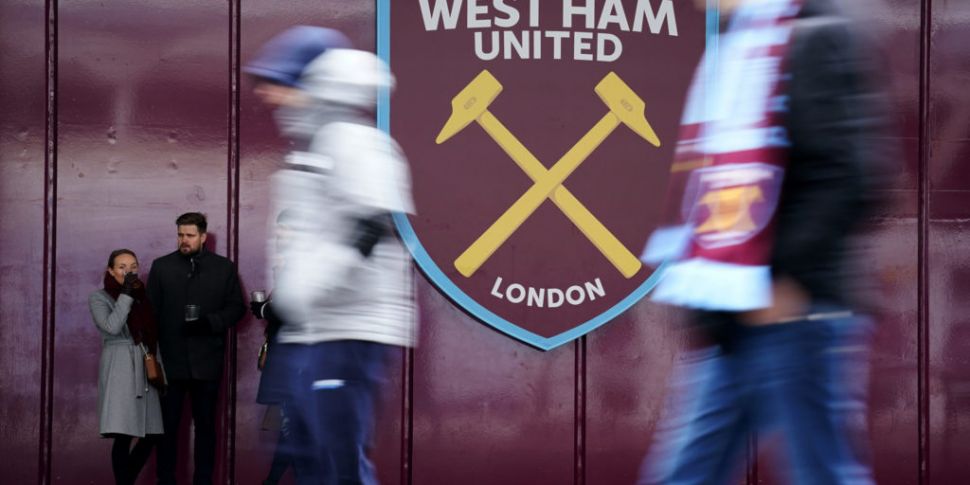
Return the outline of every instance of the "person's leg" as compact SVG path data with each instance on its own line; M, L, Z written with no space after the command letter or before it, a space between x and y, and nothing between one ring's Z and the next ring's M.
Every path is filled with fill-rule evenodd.
M269 472L267 478L263 481L264 485L274 485L279 482L282 477L291 464L291 459L288 440L289 433L287 419L283 406L278 409L281 415L281 427Z
M313 387L321 419L320 426L316 431L322 439L321 448L318 456L331 471L328 475L336 485L377 485L376 471L367 453L372 441L377 398L386 372L387 346L375 343L359 341L343 341L321 345L318 351L322 362L317 361L322 372L317 374Z
M147 435L136 442L129 455L128 471L131 483L135 483L140 472L150 456L153 449L157 444L160 437L156 435Z
M187 388L187 382L180 380L174 380L169 382L166 393L160 397L164 428L165 432L160 438L158 444L156 475L158 485L176 485L177 456L178 448L178 440L182 408Z
M286 440L283 449L290 458L294 472L297 485L318 485L325 483L314 453L317 448L316 436L312 430L316 429L317 412L311 387L312 379L310 372L311 366L308 358L310 354L310 346L297 344L280 344L274 351L274 365L284 365L285 371L276 374L283 383L279 388L283 390L284 426Z
M718 346L687 353L675 372L668 409L669 415L664 418L655 438L655 444L643 467L638 484L643 485L663 484L668 485L719 485L728 482L739 465L738 461L743 450L749 431L753 430L752 417L747 411L744 381L744 358L736 351L726 355Z
M111 451L111 460L113 473L116 485L128 485L133 482L133 478L128 472L129 453L132 437L125 435L115 435L113 439L113 443Z
M867 324L851 317L791 323L789 346L778 361L785 374L772 400L784 432L790 475L793 483L805 485L869 485L874 483L868 466L860 457L856 435L865 429L865 367L867 363Z
M318 448L315 433L316 409L311 395L307 392L302 401L294 402L291 408L293 412L290 416L291 432L289 436L289 449L294 471L294 476L298 485L319 485L324 483L324 472L316 458L314 451Z
M194 447L194 462L193 485L212 485L216 451L216 420L220 380L193 380L190 389L193 420L195 428Z
M869 316L856 316L850 325L844 325L832 320L827 324L836 326L836 342L829 348L829 354L834 356L832 370L833 375L837 376L832 382L832 392L836 398L829 410L837 429L842 430L841 440L845 445L845 454L848 465L843 469L854 470L859 473L849 473L850 477L864 477L864 479L851 478L854 483L876 483L872 473L871 452L868 437L868 396L870 364L870 353L873 324Z

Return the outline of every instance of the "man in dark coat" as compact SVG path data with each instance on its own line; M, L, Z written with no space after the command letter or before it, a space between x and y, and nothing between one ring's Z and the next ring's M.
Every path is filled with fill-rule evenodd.
M217 402L223 366L226 330L242 318L246 311L235 266L230 260L205 249L207 223L204 214L186 213L177 218L178 250L156 259L152 265L148 283L149 295L156 312L159 330L159 345L169 385L167 392L162 398L163 419L166 433L158 449L157 477L159 485L174 485L181 413L186 395L190 396L193 421L195 425L195 456L194 485L211 485L215 459Z

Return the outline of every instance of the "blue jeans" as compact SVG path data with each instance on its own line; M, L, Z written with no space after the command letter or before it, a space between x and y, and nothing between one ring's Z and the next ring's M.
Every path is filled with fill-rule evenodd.
M287 415L295 476L299 485L358 485L377 485L376 470L367 455L372 443L376 408L382 384L385 378L388 346L366 341L333 341L311 345L279 344L277 356L285 361L285 387L287 391Z
M671 409L677 413L664 422L657 436L657 442L641 473L640 484L727 484L739 470L750 434L764 435L777 430L781 436L782 467L792 483L808 485L869 485L873 483L869 467L861 453L865 448L858 440L865 428L865 397L869 322L835 308L822 306L812 309L816 319L758 327L737 326L730 353L716 346L688 353L675 384Z

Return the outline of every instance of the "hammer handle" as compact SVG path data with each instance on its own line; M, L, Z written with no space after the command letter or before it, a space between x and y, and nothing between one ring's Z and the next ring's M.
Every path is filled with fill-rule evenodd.
M455 266L462 275L469 277L502 245L560 184L606 139L619 124L619 119L610 111L605 115L541 178L537 181L455 260Z
M612 232L607 228L563 185L558 185L552 193L550 198L559 208L625 278L630 278L638 272L642 264ZM478 119L478 123L533 181L537 182L548 175L547 168L487 109Z

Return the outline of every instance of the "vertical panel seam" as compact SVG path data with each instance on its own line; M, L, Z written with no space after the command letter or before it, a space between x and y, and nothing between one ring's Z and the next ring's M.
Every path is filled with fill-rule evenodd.
M405 485L411 485L413 481L413 398L414 348L405 348L403 354L402 398L401 407L402 422L401 443L401 470L400 484Z
M45 47L46 73L45 88L46 100L44 182L44 219L43 264L41 362L38 483L45 485L51 483L52 461L52 443L54 352L55 305L56 301L55 289L57 173L57 13L58 6L57 0L45 0Z
M918 483L928 485L930 477L930 441L930 417L929 388L930 368L929 341L928 274L929 252L928 244L930 221L930 186L929 173L930 139L929 113L930 109L930 68L932 8L932 0L921 0L920 42L919 104L918 207L919 220L918 225L918 398Z
M228 138L227 183L228 187L227 196L228 215L227 226L227 256L238 263L239 255L239 215L240 193L240 166L239 157L240 145L239 141L240 81L240 0L230 0L229 19L230 23L229 28L229 111L227 131Z
M746 469L746 483L749 485L754 485L759 483L759 470L758 447L758 436L757 432L751 432L747 438L746 443L747 464Z
M229 0L229 36L228 40L229 62L229 111L227 131L228 138L227 163L227 257L236 263L238 273L239 251L240 170L240 159L239 155L240 143L239 137L240 121L240 29L241 24L240 7L240 0ZM226 360L227 367L225 388L226 394L226 409L224 421L225 437L224 447L225 457L225 482L229 485L235 483L235 457L237 390L236 383L237 365L237 342L238 336L235 326L231 326L228 335L228 346Z
M585 485L586 479L585 469L586 459L586 374L587 370L586 359L588 337L585 335L576 341L575 354L574 418L574 485Z

